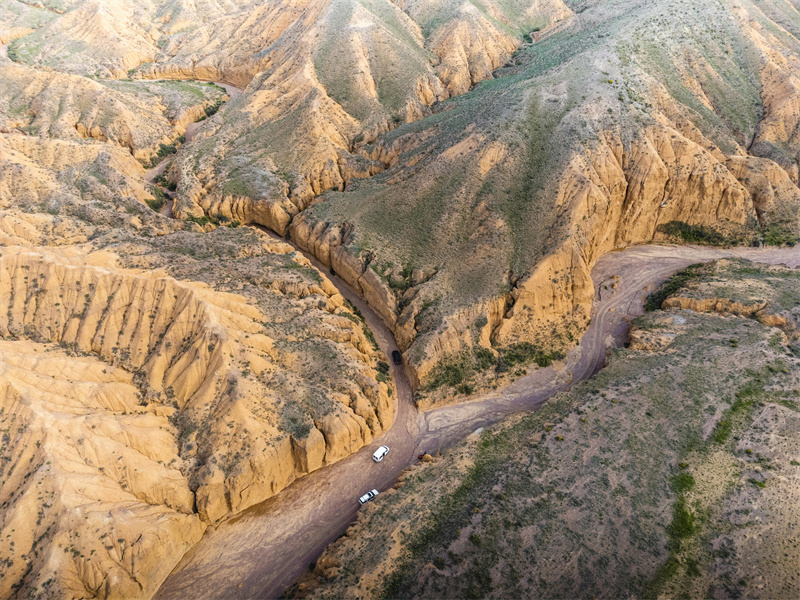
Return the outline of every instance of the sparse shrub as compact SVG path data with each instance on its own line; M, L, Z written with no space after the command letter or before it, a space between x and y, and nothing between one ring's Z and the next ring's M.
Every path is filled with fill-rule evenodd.
M695 522L694 515L687 510L685 499L681 496L676 502L673 511L673 519L668 528L668 532L672 539L673 545L679 545L679 541L692 536L695 530Z
M158 212L162 209L166 201L166 197L163 191L159 187L154 187L153 192L155 197L151 199L145 199L146 203L151 210Z
M498 361L497 368L497 372L504 372L516 365L526 365L534 363L541 367L546 367L551 365L553 361L564 357L564 352L560 350L544 351L533 344L529 342L521 342L507 347L500 350L501 355Z
M462 355L453 362L447 363L440 363L434 371L433 377L427 387L428 390L433 390L443 386L456 387L465 381L472 373L471 366L465 356Z
M494 353L487 348L479 347L474 351L477 369L481 371L488 369L496 364L496 359Z
M686 492L690 490L694 487L695 483L693 476L689 473L684 473L677 474L673 479L673 488L676 493L682 493Z
M793 246L797 244L799 240L796 225L789 222L776 222L768 225L763 232L763 239L765 244L769 245L782 246L786 245Z
M177 183L169 181L163 174L158 174L154 179L154 183L174 193L177 189Z
M703 265L700 263L696 263L677 273L671 277L657 290L649 294L645 303L645 310L650 311L654 311L660 309L664 301L671 295L683 287L691 280L697 278L700 274L700 270Z
M680 221L671 221L658 227L658 231L671 237L679 239L685 242L707 245L720 246L730 245L732 241L720 232L712 228L701 225L693 225Z
M204 112L205 110L206 117L210 117L217 113L223 104L223 100L219 99L213 104L204 107Z

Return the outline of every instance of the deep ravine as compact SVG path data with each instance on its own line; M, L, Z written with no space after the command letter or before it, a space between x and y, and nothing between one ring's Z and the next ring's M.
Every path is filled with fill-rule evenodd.
M536 370L501 391L473 401L420 413L416 412L404 372L394 368L400 401L397 419L390 430L349 458L300 478L276 496L212 528L184 558L165 582L155 597L163 599L202 595L204 590L214 590L214 597L239 598L277 598L329 544L345 531L358 512L357 497L376 486L381 491L393 485L399 475L422 450L435 453L476 430L517 411L534 410L553 395L574 383L589 378L605 364L607 348L624 343L630 317L641 314L647 294L674 272L692 263L733 256L774 264L800 265L800 248L770 249L735 248L727 250L689 246L667 246L643 245L605 255L592 270L596 296L591 325L563 364ZM339 278L331 277L334 285L362 311L384 352L396 347L389 331L375 314ZM369 455L381 444L389 445L393 450L381 464L374 463ZM619 276L617 291L599 293L613 275Z

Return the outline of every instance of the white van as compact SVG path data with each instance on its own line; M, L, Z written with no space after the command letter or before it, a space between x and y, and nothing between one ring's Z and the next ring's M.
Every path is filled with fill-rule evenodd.
M381 462L385 456L389 453L390 450L388 446L382 445L373 453L372 457L375 462Z
M367 493L359 498L359 504L363 505L375 498L379 493L377 489L373 489L373 490Z

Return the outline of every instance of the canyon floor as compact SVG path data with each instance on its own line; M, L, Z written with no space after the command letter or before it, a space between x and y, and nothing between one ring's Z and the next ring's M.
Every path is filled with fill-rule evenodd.
M349 458L304 477L273 499L251 509L211 531L190 551L158 592L157 598L178 598L209 583L227 598L278 597L319 556L324 548L343 533L359 509L356 497L375 487L382 491L393 485L398 475L424 451L435 455L482 427L492 425L510 414L537 409L549 398L594 375L605 364L607 353L625 341L631 318L642 314L644 301L649 293L677 271L691 264L727 257L738 257L764 263L800 266L800 247L785 249L715 249L706 247L645 245L606 255L593 270L596 294L591 325L579 344L562 365L537 369L513 383L500 394L419 414L412 404L402 371L395 371L402 404L396 423L386 434ZM380 331L379 342L386 353L395 347L394 340L378 318L342 282L333 278L339 290L358 305L375 331ZM370 454L381 444L389 445L393 451L382 463L374 464Z
M0 0L0 599L65 597L143 600L189 596L368 595L378 592L365 567L332 556L354 548L334 541L353 523L387 511L421 452L434 456L431 474L453 455L450 484L460 481L476 447L527 416L535 423L610 371L650 293L681 268L726 257L796 267L800 257L800 10L796 0L339 0L101 0ZM663 304L665 310L726 311L777 328L786 318L761 312L757 293L782 306L797 291L724 262L715 262L721 277L740 277L752 290L710 279ZM430 548L431 564L414 565L432 577L411 581L406 560L385 594L437 595L442 557ZM356 498L376 486L383 492L376 502L360 511ZM379 465L369 455L382 442L393 450ZM458 593L488 595L481 579ZM754 361L763 338L739 351ZM664 576L665 593L690 589ZM628 430L646 426L644 418L619 423ZM691 331L714 328L690 315ZM496 590L519 596L537 590L529 587ZM362 526L364 537L385 530Z
M746 258L720 259L702 266L709 254L698 250L644 247L609 257L604 264L620 277L615 291L601 279L599 289L617 301L599 301L596 318L603 319L603 308L630 316L642 313L639 288L625 286L645 281L655 284L678 265L691 267L668 279L665 291L648 298L648 313L634 319L629 348L612 350L607 369L558 393L537 412L522 411L460 440L429 464L416 464L402 473L398 483L361 512L355 524L323 553L287 595L300 598L385 597L598 597L744 597L793 598L796 594L800 514L796 509L798 460L800 373L796 328L799 299L798 253L745 252ZM616 316L600 326L611 344ZM625 264L644 266L643 278L632 277ZM795 268L768 266L773 259Z

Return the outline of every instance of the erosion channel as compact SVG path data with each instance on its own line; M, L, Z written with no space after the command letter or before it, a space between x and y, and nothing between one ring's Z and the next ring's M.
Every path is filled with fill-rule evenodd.
M722 250L695 246L669 246L643 245L608 254L599 261L592 272L596 292L591 324L579 343L561 363L534 371L497 393L468 402L421 413L415 407L409 382L401 367L394 366L399 405L396 421L389 431L362 450L344 460L303 477L272 498L208 530L200 543L188 552L157 593L157 599L180 598L203 589L213 589L217 595L230 598L278 597L327 546L346 530L358 511L357 497L372 488L383 490L393 485L399 474L424 450L434 454L463 437L514 412L536 409L553 395L595 374L605 363L607 349L624 343L630 318L642 313L645 296L673 273L691 264L726 257L738 257L769 264L800 265L800 248L772 249L735 248ZM363 313L382 350L388 354L397 347L391 333L369 306L336 276L330 275L331 282ZM370 455L381 443L392 447L388 457L376 465ZM319 269L323 266L309 256ZM614 277L616 290L609 285Z

